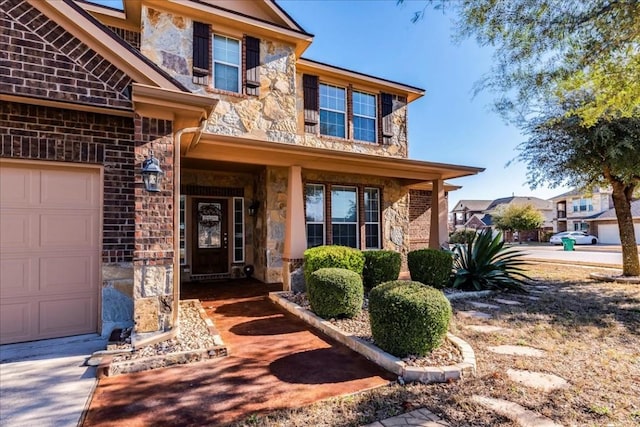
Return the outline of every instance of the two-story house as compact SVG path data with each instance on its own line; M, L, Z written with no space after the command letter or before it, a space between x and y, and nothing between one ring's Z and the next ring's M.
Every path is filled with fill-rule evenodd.
M305 248L334 243L364 249L382 248L398 251L404 256L418 241L438 248L447 238L447 179L479 173L479 168L408 159L407 108L425 93L422 89L301 57L314 38L272 0L237 2L213 0L124 0L124 11L72 0L0 0L3 60L0 64L0 156L1 334L3 343L94 332L108 334L113 327L134 324L134 344L170 336L176 332L180 276L201 281L242 276L245 271L266 283L282 282L287 290L298 281Z
M553 220L554 232L571 231L584 231L592 234L598 231L591 229L589 219L593 218L613 207L612 190L604 188L595 188L590 192L584 192L574 189L549 199L554 203L554 216Z
M492 202L491 200L460 200L453 208L451 211L451 223L454 232L463 229L481 229L489 226L483 220L487 214L485 212Z

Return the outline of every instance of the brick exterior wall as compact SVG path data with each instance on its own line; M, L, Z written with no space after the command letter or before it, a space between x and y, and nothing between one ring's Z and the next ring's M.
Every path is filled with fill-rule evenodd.
M135 49L139 51L140 47L141 36L140 32L109 26L107 27L110 29L131 46Z
M8 102L2 102L0 106L0 156L6 158L97 164L104 166L103 263L131 262L133 258L134 242L134 178L133 120L130 118Z
M129 77L90 48L23 0L0 0L0 23L2 30L0 34L0 93L41 98L52 100L129 110L133 106L126 93L131 82Z
M431 202L432 192L424 190L410 190L409 216L410 224L409 228L410 242L410 250L422 249L428 247L430 231Z

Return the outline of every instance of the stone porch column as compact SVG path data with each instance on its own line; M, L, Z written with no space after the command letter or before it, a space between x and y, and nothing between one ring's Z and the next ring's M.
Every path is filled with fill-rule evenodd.
M432 180L432 188L431 217L430 224L429 247L435 249L439 249L444 243L448 241L447 216L447 202L445 196L444 182L442 179Z
M290 166L288 173L286 218L286 225L283 255L283 290L289 291L293 289L296 277L300 277L300 272L296 273L302 266L303 258L303 254L306 249L306 236L304 206L304 198L301 171L301 166Z

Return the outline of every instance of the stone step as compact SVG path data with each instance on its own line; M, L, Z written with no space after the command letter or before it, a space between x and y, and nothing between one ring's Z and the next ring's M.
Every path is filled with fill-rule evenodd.
M467 302L477 308L484 309L498 309L501 307L500 306L492 304L485 303L476 301L469 301Z
M557 424L552 420L533 411L527 409L516 403L505 400L486 397L478 395L473 395L472 400L485 407L492 410L497 413L516 422L523 427L563 427L561 424Z
M498 332L509 331L509 330L510 329L491 325L468 325L464 327L480 333L494 333Z
M568 382L564 379L556 375L530 371L524 370L508 369L506 373L509 378L513 381L529 387L549 392L558 389L564 388L568 386Z
M458 315L459 314L463 317L481 319L490 319L492 318L491 314L473 310L468 310L470 311L458 311Z
M506 299L496 298L494 298L493 301L503 304L508 305L514 305L512 306L522 305L522 303L518 301Z
M539 357L543 357L547 354L545 351L526 346L506 345L502 345L498 346L491 346L486 348L493 353L499 354L520 356Z

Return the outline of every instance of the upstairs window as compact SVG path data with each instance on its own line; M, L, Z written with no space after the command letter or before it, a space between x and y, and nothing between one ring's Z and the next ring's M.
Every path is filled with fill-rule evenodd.
M376 96L362 92L354 91L353 94L353 115L354 139L357 140L371 142L376 142Z
M240 92L240 73L241 61L240 57L241 51L240 41L239 40L216 34L213 36L213 79L215 88L232 92Z
M342 138L346 138L346 89L335 86L326 84L320 84L320 134Z
M580 199L574 199L572 202L573 212L585 212L589 211L589 212L593 211L593 207L592 200L591 198L582 198Z

